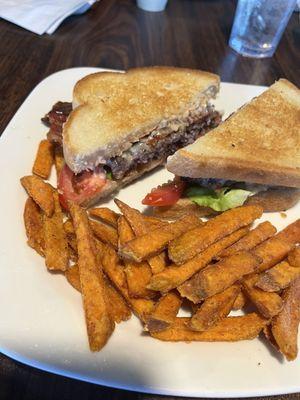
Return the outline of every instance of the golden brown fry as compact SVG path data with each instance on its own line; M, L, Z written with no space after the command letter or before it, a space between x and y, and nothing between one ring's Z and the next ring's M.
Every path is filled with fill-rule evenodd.
M293 245L289 243L278 238L277 235L262 243L255 248L254 248L252 252L263 260L259 267L258 272L262 272L272 267L284 259L293 247Z
M271 318L278 314L281 310L283 305L281 297L276 293L266 292L260 289L255 287L256 284L259 278L259 274L253 274L252 276L246 277L242 280L242 284L246 295L257 308L260 313L266 318Z
M29 176L25 176L20 179L22 185L25 189L30 197L35 201L48 217L51 217L54 211L54 205L53 194L54 190L52 186L44 181L40 178L34 175Z
M262 215L263 209L258 206L244 206L232 209L225 212L208 221L205 225L197 227L181 235L170 242L168 249L169 258L177 264L181 264L190 259L207 248L207 247L238 229L247 226Z
M65 163L64 157L63 154L62 146L58 145L55 145L54 150L54 162L56 171L57 179L58 180L59 175Z
M287 287L296 279L300 276L300 268L295 267L291 266L287 261L283 261L264 273L260 275L258 280L255 286L265 291L270 292L274 292L279 291Z
M99 218L101 221L113 226L115 228L117 228L117 224L119 216L119 214L108 208L104 207L99 207L101 208L93 208L88 210L89 215L93 217Z
M114 330L114 323L108 310L107 299L107 295L102 271L96 255L96 247L86 212L75 203L70 203L70 210L77 239L78 255L78 263L83 303L85 313L87 329L90 347L91 351L98 351L104 346Z
M179 266L173 264L160 273L153 275L148 286L150 288L157 291L166 292L181 285L193 275L204 267L221 251L228 246L235 242L248 232L248 228L241 228L208 247L208 248L187 262Z
M201 304L199 308L193 316L190 321L189 327L193 330L198 331L205 331L213 326L228 315L230 312L237 296L240 291L240 285L234 285L215 295L207 299Z
M78 264L75 263L75 264L67 268L67 269L65 272L65 274L66 278L73 288L80 292L81 292L81 286L79 274L79 269Z
M188 230L192 229L196 226L203 223L195 216L186 216L174 222L155 229L144 235L137 237L131 241L122 246L119 251L122 257L130 259L139 262L160 253L168 244L174 238L179 236Z
M146 324L146 330L152 331L160 331L170 327L175 320L182 302L182 300L178 293L172 291L161 297L155 306L154 310L149 317Z
M24 211L24 221L26 232L28 245L34 249L42 256L44 256L44 252L45 244L44 239L43 224L43 220L40 208L32 199L30 196L26 201Z
M289 361L293 360L297 357L298 349L297 343L298 335L298 330L300 319L300 279L297 279L290 287L284 290L283 297L284 306L281 312L273 318L271 326L273 336L280 350Z
M243 292L241 289L237 296L233 304L232 309L233 310L239 310L243 308L245 306L246 302L246 297Z
M115 248L118 248L118 237L117 230L113 227L103 223L99 221L95 222L97 221L90 220L90 225L94 234L97 238L105 243L110 244Z
M52 166L54 161L53 156L53 144L46 139L40 142L34 163L32 170L32 173L44 179L48 179L51 171Z
M72 221L69 219L67 219L64 223L64 227L66 234L71 235L75 235L75 233Z
M165 341L192 341L215 342L230 342L242 340L250 340L256 338L264 327L269 321L255 313L251 313L243 316L233 317L228 317L223 319L214 326L203 332L197 332L189 329L188 325L191 319L187 318L176 318L174 324L168 329L158 332L150 332L151 336L157 339Z
M240 252L211 265L210 265L196 275L195 279L190 280L185 286L181 285L178 289L181 295L196 303L206 298L221 292L232 285L244 276L255 271L262 260L249 252Z
M299 219L289 225L281 231L276 235L278 239L285 241L291 245L299 244L300 242L300 219Z
M137 210L130 207L128 205L117 199L115 199L115 202L129 223L134 232L136 236L140 236L145 234L152 230L161 226L166 225L166 223L156 219L147 217L142 214ZM158 273L165 269L166 266L164 254L159 254L149 258L148 262L151 267L153 274Z
M289 264L295 267L300 268L300 247L295 247L288 255L288 260Z
M133 262L135 261L124 260L126 279L127 277L127 284L130 297L140 298L153 298L156 293L146 288L149 282L152 275L151 269L149 265L146 261L139 263ZM124 216L120 216L118 223L118 227L119 241L120 245L121 245L134 238L134 234L129 224Z
M103 269L111 281L114 285L121 293L134 312L142 321L146 321L154 306L154 302L149 299L138 299L130 298L128 291L125 273L124 268L121 264L116 252L111 246L104 244L97 240L96 245L97 243L98 252L102 262Z
M67 237L64 229L63 222L63 215L61 209L57 192L53 192L53 196L55 208L54 214L50 217L44 215L44 229L45 251L45 263L48 269L58 271L64 271L68 268L69 262L69 254Z
M246 251L252 249L264 241L272 236L276 233L276 228L269 222L267 221L260 224L254 229L252 230L242 238L238 241L220 253L218 257L223 258L229 256L240 251Z

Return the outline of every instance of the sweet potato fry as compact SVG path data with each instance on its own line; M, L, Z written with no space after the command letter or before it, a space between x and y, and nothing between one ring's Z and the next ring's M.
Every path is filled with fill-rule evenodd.
M50 217L44 215L43 222L44 229L45 251L45 263L48 269L58 271L64 271L68 268L69 262L69 254L67 237L64 229L63 222L63 215L61 209L57 192L53 192L54 206L55 207L54 214Z
M284 290L283 297L284 305L282 311L278 315L274 317L271 324L273 336L280 350L289 361L293 360L297 357L298 349L297 341L298 335L298 330L300 319L300 279L297 279L290 287Z
M300 276L300 268L295 267L291 266L287 261L283 261L259 276L259 278L255 286L265 291L270 292L274 292L279 291L287 287L295 280Z
M243 308L245 306L246 302L246 297L243 292L241 289L237 296L233 304L232 309L233 310L239 310Z
M160 273L153 275L148 286L150 288L157 291L166 292L177 287L190 278L190 277L203 268L221 251L228 246L235 242L248 232L248 228L241 228L208 247L208 248L201 253L195 256L194 258L179 266L173 264Z
M299 219L289 225L281 231L276 235L278 239L285 241L291 245L299 244L300 242L300 219Z
M98 218L103 222L107 223L115 228L117 228L117 224L119 216L119 214L108 208L104 207L99 207L101 208L95 208L89 209L89 211L88 212L90 216Z
M256 287L255 286L259 278L259 274L253 274L252 276L246 277L242 280L242 284L246 295L257 308L261 315L262 315L266 318L271 318L278 314L282 310L283 304L281 297L276 293L266 292Z
M35 201L48 217L51 217L54 211L54 205L53 194L54 190L52 186L44 181L40 178L34 175L29 176L25 176L20 179L22 185L25 189L30 197Z
M114 330L114 323L108 310L107 299L107 295L102 271L96 255L96 247L86 212L74 203L70 203L70 210L77 239L79 275L80 279L82 296L90 348L93 351L98 351L104 346Z
M182 300L178 293L172 291L161 297L155 306L154 310L149 317L146 324L146 330L152 331L160 331L170 327L175 320L182 302Z
M272 236L276 233L276 228L269 222L267 221L260 224L254 229L252 230L238 241L220 253L218 257L223 258L229 256L240 251L246 251L252 249L264 241Z
M45 246L43 228L43 220L40 208L32 199L30 196L26 201L24 211L24 221L27 238L27 242L29 246L36 250L41 256L44 256L44 250Z
M258 272L262 272L272 267L284 259L292 248L293 248L293 244L289 243L278 238L277 234L276 236L272 237L254 248L252 252L263 260L259 267Z
M127 277L127 284L130 297L139 298L152 298L155 296L155 292L147 289L147 285L149 282L152 275L151 269L149 265L146 261L139 263L133 262L135 261L124 260L126 279ZM118 223L118 227L119 241L120 245L124 244L128 241L133 239L135 235L134 234L129 224L124 216L120 216Z
M44 179L48 179L49 177L54 160L53 155L53 144L46 139L40 142L34 163L32 170L32 173Z
M214 326L203 332L197 332L189 329L188 326L190 321L189 318L176 318L174 324L167 329L159 332L150 332L151 336L157 339L165 341L183 341L187 342L191 341L214 342L230 342L244 340L250 340L256 338L267 323L268 321L256 313L252 313L242 316L225 318L220 321Z
M261 260L252 254L244 251L223 259L215 264L211 264L203 270L199 272L189 280L177 288L182 297L186 297L194 303L198 303L202 300L221 292L229 287L245 275L252 273L256 270Z
M300 268L300 247L295 247L288 255L288 260L289 264L295 267Z
M111 246L105 244L100 241L96 241L97 246L99 255L101 259L103 269L106 274L114 285L120 292L124 297L126 301L130 306L132 310L142 321L146 321L154 306L154 302L149 299L138 299L130 298L128 291L125 273L124 268L121 264L116 252Z
M54 150L54 162L56 171L57 181L61 170L63 167L65 163L64 157L63 154L62 146L58 145L55 145Z
M118 248L118 237L117 230L113 227L103 223L99 221L96 221L90 220L90 225L92 230L94 234L97 238L105 243L111 244L114 248Z
M237 296L240 291L240 285L233 285L222 292L215 295L207 299L201 304L199 308L196 312L192 317L190 321L189 327L193 330L198 331L205 331L213 326L228 315L230 312Z
M137 210L130 207L128 205L117 199L115 199L115 202L129 223L134 232L136 236L140 236L145 234L152 230L161 226L166 225L166 223L159 220L153 219L155 218L150 219L142 214ZM158 273L165 269L166 266L164 254L159 254L149 258L148 262L152 270L152 273Z
M155 229L144 235L139 236L123 245L120 249L119 252L121 256L139 262L158 254L165 248L172 239L181 235L188 230L192 229L202 223L199 218L192 216L186 216L174 222Z
M240 252L218 262L218 263L210 265L198 273L195 280L191 283L195 284L191 289L187 286L189 290L183 290L182 286L178 288L181 295L196 303L223 291L232 285L244 276L255 271L261 261L261 259L248 252Z
M113 320L117 323L128 320L131 316L131 312L125 301L122 296L112 285L104 275L104 281L106 289L107 298L109 303L109 311ZM77 264L73 265L66 270L65 275L68 281L77 291L81 292L81 287L79 273L79 269Z
M207 248L207 247L238 229L247 226L262 215L263 209L258 206L244 206L232 209L225 212L208 221L205 225L194 228L176 238L169 243L168 250L169 258L178 265L190 259Z

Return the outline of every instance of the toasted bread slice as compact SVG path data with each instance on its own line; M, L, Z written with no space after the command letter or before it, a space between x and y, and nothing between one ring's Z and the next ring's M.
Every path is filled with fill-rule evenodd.
M209 99L215 97L219 87L219 77L213 74L197 70L169 67L150 67L133 69L125 73L102 72L90 75L78 82L74 88L73 99L73 110L63 128L63 144L65 161L76 174L86 169L90 169L110 158L120 154L141 138L156 129L165 129L173 124L176 131L176 124L187 118L191 112L198 112L205 108Z
M280 79L262 94L230 116L226 121L192 144L178 151L168 159L167 169L176 175L197 178L218 178L272 185L300 188L300 90L286 79Z

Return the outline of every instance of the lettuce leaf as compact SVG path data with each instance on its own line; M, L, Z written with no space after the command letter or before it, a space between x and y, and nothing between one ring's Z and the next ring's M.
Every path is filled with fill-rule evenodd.
M253 192L241 189L232 189L225 187L219 190L214 190L198 186L192 186L187 189L184 195L200 206L209 207L216 211L224 211L236 207L241 206L252 193Z

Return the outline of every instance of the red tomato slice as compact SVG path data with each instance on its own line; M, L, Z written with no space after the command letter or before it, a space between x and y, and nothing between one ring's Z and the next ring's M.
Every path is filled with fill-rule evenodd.
M142 204L152 206L170 206L176 203L180 198L185 188L185 183L181 181L177 182L167 183L154 189L142 200Z
M101 191L103 187L106 183L106 175L101 168L96 168L95 171L85 171L77 175L74 174L67 165L64 165L59 175L58 182L58 189L60 194L59 198L62 206L66 209L68 209L67 202L72 201L78 204L81 204L88 200L92 197L97 193Z

